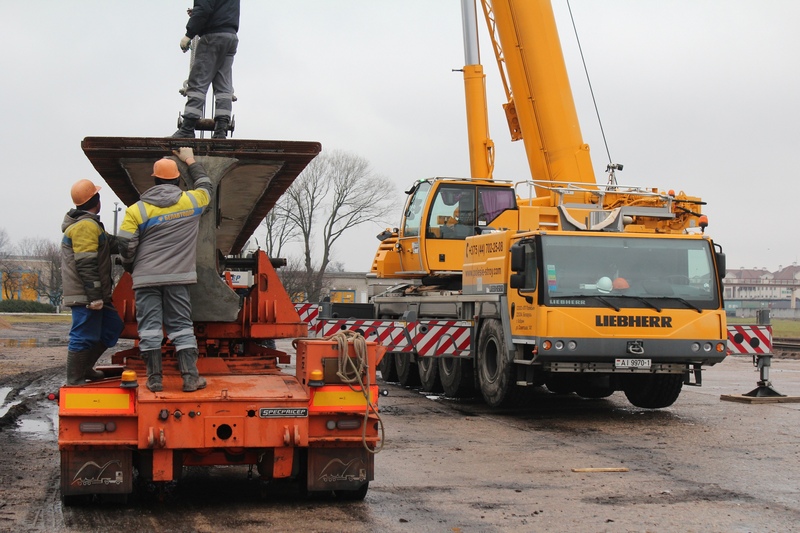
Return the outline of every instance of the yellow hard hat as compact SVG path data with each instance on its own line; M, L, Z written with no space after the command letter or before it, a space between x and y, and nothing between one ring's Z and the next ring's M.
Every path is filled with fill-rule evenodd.
M169 158L165 157L155 162L152 176L167 180L176 179L181 176L176 163L176 162Z
M75 205L78 206L82 205L89 201L92 197L100 191L101 187L96 185L88 179L81 179L74 183L71 189L71 197Z

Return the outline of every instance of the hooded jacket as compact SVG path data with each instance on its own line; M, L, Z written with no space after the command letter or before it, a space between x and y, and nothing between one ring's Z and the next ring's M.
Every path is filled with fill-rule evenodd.
M211 181L200 164L196 162L188 167L196 189L183 192L177 185L168 184L156 185L143 193L139 202L128 207L118 233L119 247L125 269L132 273L133 288L166 285L196 284L196 243L201 216L209 202L212 189Z
M116 252L116 239L105 231L98 214L72 208L65 216L61 227L63 234L61 247L63 296L64 306L73 306L86 305L95 300L103 300L106 304L111 302L113 287L111 254Z
M192 11L186 27L186 36L192 38L197 35L201 36L212 33L238 33L240 10L240 0L194 0Z

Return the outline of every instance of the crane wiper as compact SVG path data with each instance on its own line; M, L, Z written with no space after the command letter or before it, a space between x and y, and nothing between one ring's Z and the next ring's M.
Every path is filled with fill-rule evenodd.
M663 300L669 299L671 300L675 300L696 311L699 313L703 313L701 309L683 298L675 296L660 296L658 297L653 297L654 299Z
M615 305L602 296L595 294L576 294L574 295L564 295L552 296L551 294L551 299L562 299L585 298L593 298L600 301L608 307L613 309L618 312L620 311L620 308Z
M647 306L655 310L661 314L662 308L656 305L644 297L632 295L622 295L615 295L615 297L624 298L631 298L643 303Z

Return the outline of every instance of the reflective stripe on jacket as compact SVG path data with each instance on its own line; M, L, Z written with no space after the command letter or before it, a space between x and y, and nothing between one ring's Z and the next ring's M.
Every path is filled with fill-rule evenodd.
M133 288L163 285L196 283L196 243L201 216L210 201L211 182L198 162L189 167L197 189L183 192L176 184L155 185L142 194L140 201L128 207L118 234L120 241L120 252L127 270L132 270Z
M61 245L63 300L65 306L85 305L95 300L102 300L107 303L111 302L113 287L111 254L116 252L116 240L105 231L98 215L72 208L65 216L62 226L63 236Z

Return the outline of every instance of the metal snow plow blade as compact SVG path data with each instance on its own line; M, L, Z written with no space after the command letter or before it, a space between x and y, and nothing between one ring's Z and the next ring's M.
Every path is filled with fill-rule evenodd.
M82 142L82 148L94 167L117 196L127 205L137 202L141 193L153 186L153 164L160 158L173 155L172 150L187 146L193 148L196 160L201 163L213 185L211 203L201 218L197 242L197 284L190 286L194 322L231 322L237 319L241 305L240 298L221 278L219 258L240 253L253 233L281 196L307 165L321 150L321 144L313 142L234 140L110 137L87 137ZM191 183L185 166L179 165L181 172L180 186L185 190L187 181Z
M229 139L224 140L115 137L87 137L82 142L82 149L97 171L123 203L129 205L139 200L139 194L153 185L152 170L154 162L162 157L172 155L172 149L188 146L193 148L197 160L201 162L214 183L219 186L217 195L216 248L224 255L239 253L267 214L298 175L321 150L321 144L315 142L247 140Z

